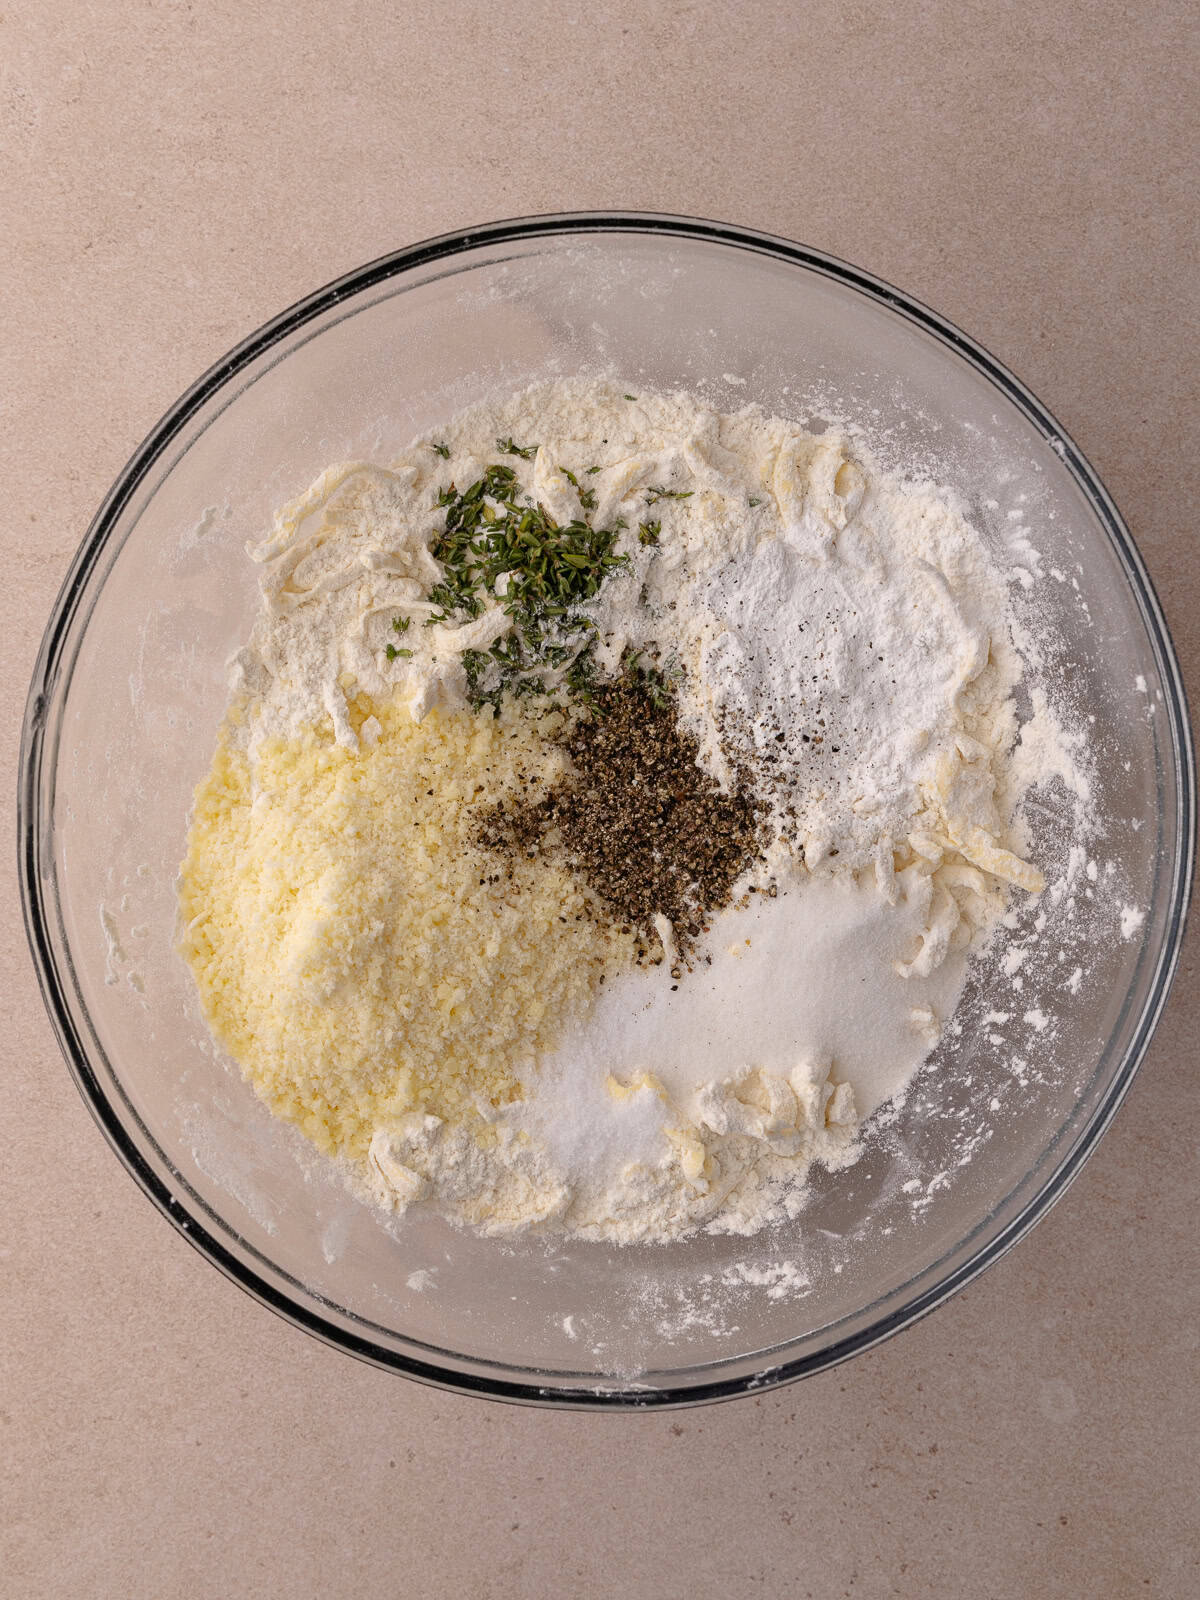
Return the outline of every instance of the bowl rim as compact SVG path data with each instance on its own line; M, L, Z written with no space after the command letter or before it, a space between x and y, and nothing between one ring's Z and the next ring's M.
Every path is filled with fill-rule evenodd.
M69 568L45 630L30 685L21 737L17 815L20 889L25 927L46 1009L65 1059L88 1108L131 1177L190 1244L247 1293L295 1326L371 1364L447 1390L534 1405L582 1410L664 1409L711 1402L774 1387L834 1366L925 1316L1003 1256L1065 1192L1109 1125L1147 1051L1177 968L1190 896L1196 844L1196 760L1182 676L1160 602L1128 528L1099 477L1062 426L1013 373L954 324L895 286L834 256L772 234L701 218L641 211L581 211L506 219L447 232L386 254L335 279L269 320L215 363L172 405L131 456L97 511ZM1108 1089L1068 1151L1005 1227L923 1291L821 1350L764 1366L754 1372L678 1387L632 1388L598 1374L596 1385L570 1387L496 1375L529 1370L446 1351L449 1358L496 1370L487 1374L421 1359L387 1348L295 1301L230 1251L171 1191L139 1150L97 1076L67 998L67 985L54 947L45 895L47 864L39 804L52 694L66 659L73 626L121 514L156 462L208 400L267 351L335 305L412 270L482 247L598 233L662 236L713 243L775 258L851 288L930 334L980 372L1030 421L1065 465L1114 544L1137 602L1161 671L1167 718L1176 759L1177 846L1164 939L1137 1029ZM141 1132L158 1149L148 1127Z

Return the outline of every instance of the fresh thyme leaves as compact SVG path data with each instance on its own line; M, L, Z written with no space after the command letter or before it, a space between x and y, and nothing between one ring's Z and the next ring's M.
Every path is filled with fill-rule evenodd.
M414 653L412 649L404 648L398 648L389 642L386 648L386 654L389 661L398 658L411 658Z
M658 544L661 532L661 521L653 520L639 523L639 543L645 546L654 546Z
M481 650L471 649L463 652L461 659L467 679L469 697L474 702L479 698L478 693L480 683L487 671L490 661L489 653Z
M450 459L450 449L443 443L435 443L430 446L436 454L443 459Z
M581 487L578 477L572 471L560 465L557 469L576 489L583 510L595 510L597 503L597 497L595 491L589 487ZM589 473L601 470L597 467L588 469Z
M637 397L631 394L626 393L622 397L628 401L636 401Z
M596 681L596 668L594 656L590 644L578 654L567 671L565 680L567 688L572 697L590 707L594 707L595 702L593 688Z
M671 680L656 670L652 669L643 673L643 685L646 693L652 704L661 711L667 708L673 703L675 690Z
M514 439L510 436L506 438L497 438L496 447L501 453L519 457L524 460L529 460L534 457L538 449L538 445L522 446L515 444Z
M657 709L666 709L674 700L677 684L681 675L678 663L674 657L662 668L657 663L657 650L653 660L645 660L643 651L630 648L623 653L621 660L622 675L628 682L637 686Z
M750 497L748 501L748 505L750 508L754 508L758 506L762 503L761 499L756 497Z
M599 465L593 465L586 469L586 475L597 475L602 469Z
M407 631L411 625L411 618L397 618L393 618L392 627L398 633L403 633Z
M660 500L666 499L681 500L691 497L694 491L674 491L658 486L649 486L646 492L648 505L654 505Z
M462 657L471 705L497 704L505 690L517 694L546 694L548 678L563 677L570 692L585 691L590 675L582 660L592 652L591 621L577 614L580 607L595 597L608 574L627 565L627 558L613 553L622 525L596 529L584 519L559 524L542 505L519 505L517 477L511 468L495 463L463 492L452 485L439 494L437 504L445 510L445 527L431 549L444 574L428 597L439 608L425 624L476 619L496 600L512 620L512 629L488 649L465 650Z

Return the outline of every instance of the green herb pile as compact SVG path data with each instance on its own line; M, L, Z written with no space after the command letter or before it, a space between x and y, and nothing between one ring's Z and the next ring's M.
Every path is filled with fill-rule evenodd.
M462 652L471 705L498 704L503 693L546 694L546 674L566 668L566 688L578 697L589 699L594 673L592 623L577 610L596 596L607 575L628 565L628 559L613 552L625 522L598 529L582 516L565 524L557 522L541 504L523 498L514 469L497 462L463 492L452 485L440 493L437 504L445 509L445 526L431 550L443 569L444 579L430 591L430 600L439 608L424 625L474 620L497 600L514 622L511 631L489 649ZM560 468L579 496L582 511L594 510L597 497L572 473ZM511 438L496 441L499 452L530 460L537 447L516 445ZM388 658L408 653L389 645ZM506 580L497 596L497 581Z

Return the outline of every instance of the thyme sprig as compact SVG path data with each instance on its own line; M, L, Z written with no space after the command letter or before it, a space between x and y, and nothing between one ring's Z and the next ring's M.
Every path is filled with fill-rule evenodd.
M581 506L585 510L594 510L597 505L597 499L596 492L589 487L581 486L578 477L570 470L560 465L557 469L576 489ZM600 471L598 467L587 469L589 474Z
M646 493L647 504L651 506L664 499L681 500L691 497L694 491L675 491L659 486L648 486Z
M524 460L529 460L536 456L538 445L523 446L517 445L511 436L504 438L497 438L496 447L500 453L519 457Z

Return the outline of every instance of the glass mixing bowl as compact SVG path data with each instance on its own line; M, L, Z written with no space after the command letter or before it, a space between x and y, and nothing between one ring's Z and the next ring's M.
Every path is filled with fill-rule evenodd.
M1126 1093L1164 1003L1182 935L1194 837L1194 767L1180 676L1158 604L1130 535L1095 473L1043 407L982 349L937 316L864 272L777 238L705 222L650 215L587 213L499 223L418 244L345 276L254 333L176 403L126 467L88 532L56 604L34 673L24 730L19 823L26 926L51 1017L81 1091L119 1156L158 1208L220 1269L293 1323L375 1364L463 1391L563 1406L655 1406L711 1400L815 1372L864 1349L924 1314L998 1258L1064 1190ZM896 1116L874 1130L853 1169L816 1177L802 1218L749 1239L703 1236L667 1247L615 1247L532 1237L497 1244L418 1215L393 1228L357 1202L293 1129L273 1119L211 1042L176 946L175 884L193 787L206 770L226 701L226 663L249 630L259 591L243 546L269 526L273 510L339 458L382 456L487 392L558 375L596 372L659 389L700 389L722 411L752 402L818 427L833 413L861 426L885 462L919 463L960 492L984 535L1010 565L1030 562L1025 531L1048 575L1032 589L1046 643L1043 672L1091 723L1100 757L1094 780L1104 831L1071 894L1019 907L1004 938L1029 943L1036 914L1047 918L1020 975L1042 1023L1019 1037L992 1022L999 958ZM1050 793L1037 816L1039 850L1070 866L1070 817ZM1086 901L1109 894L1111 919Z

